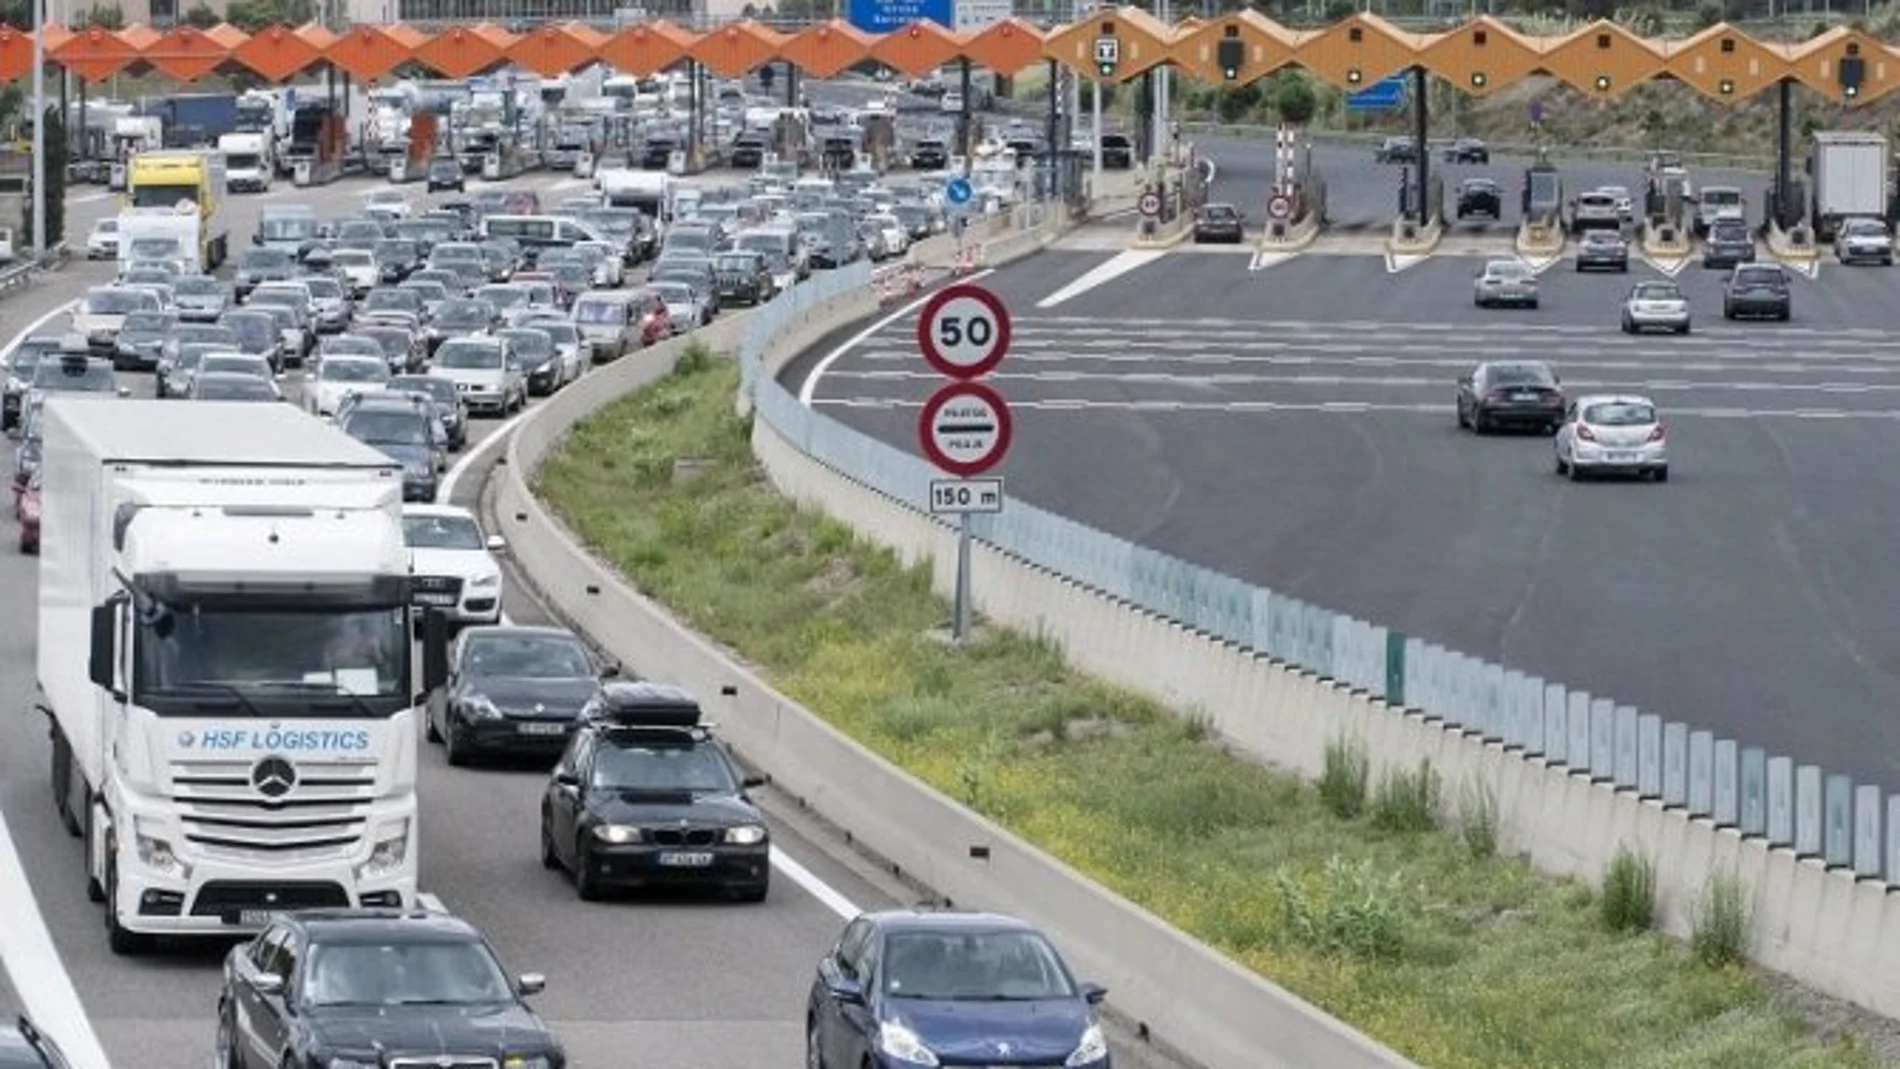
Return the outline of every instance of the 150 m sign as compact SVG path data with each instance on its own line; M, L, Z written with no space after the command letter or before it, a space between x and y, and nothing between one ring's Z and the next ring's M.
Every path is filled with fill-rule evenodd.
M918 346L926 361L941 374L956 381L968 381L982 377L994 369L1007 356L1011 335L1011 323L1005 304L991 292L972 284L950 285L932 297L918 320Z

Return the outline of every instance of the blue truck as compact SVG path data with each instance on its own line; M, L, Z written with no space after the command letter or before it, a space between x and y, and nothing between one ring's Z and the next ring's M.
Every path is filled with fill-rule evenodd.
M198 93L144 98L137 109L140 115L161 119L163 141L165 148L215 148L221 136L237 131L239 124L238 95L229 93Z

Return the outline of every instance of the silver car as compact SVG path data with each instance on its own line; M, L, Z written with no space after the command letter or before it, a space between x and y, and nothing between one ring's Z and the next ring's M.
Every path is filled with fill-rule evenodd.
M1539 288L1536 274L1520 260L1491 260L1478 272L1474 285L1474 305L1480 308L1507 306L1537 308L1539 304Z
M454 383L471 412L506 416L526 406L528 391L524 370L505 340L490 336L464 336L446 340L436 352L428 374Z
M1563 422L1554 439L1555 471L1575 481L1597 474L1626 474L1651 477L1656 482L1667 482L1669 469L1665 428L1653 403L1646 396L1605 394L1579 397L1568 406Z
M1893 238L1882 221L1871 218L1856 218L1845 221L1836 237L1834 251L1838 261L1844 265L1859 262L1870 262L1890 267L1894 262Z
M1636 284L1625 299L1621 316L1621 328L1624 333L1634 334L1649 330L1662 330L1685 335L1691 332L1691 313L1689 301L1674 281L1653 280Z
M174 304L181 320L188 322L208 323L213 322L226 311L230 303L230 293L228 287L218 279L207 275L180 276L173 283Z

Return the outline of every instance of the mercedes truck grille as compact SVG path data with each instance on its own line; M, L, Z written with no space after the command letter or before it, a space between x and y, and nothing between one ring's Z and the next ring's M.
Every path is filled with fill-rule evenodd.
M293 775L287 778L259 775L268 760L185 760L172 763L173 782L186 840L206 847L278 853L352 846L363 837L376 788L374 766L328 761L289 762Z
M310 881L272 882L260 881L213 881L206 882L192 901L191 912L193 916L221 916L255 910L275 911L320 908L347 908L351 905L348 893L341 885L333 882Z

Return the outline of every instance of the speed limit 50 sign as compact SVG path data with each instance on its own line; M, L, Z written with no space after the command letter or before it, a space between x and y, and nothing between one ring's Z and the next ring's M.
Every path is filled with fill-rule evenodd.
M956 284L939 291L926 305L918 322L918 344L923 357L938 372L956 381L972 381L992 371L1007 355L1011 334L1011 321L1004 303L993 293L976 285Z

